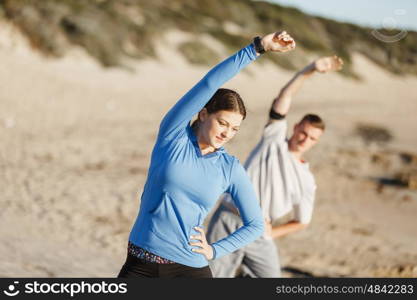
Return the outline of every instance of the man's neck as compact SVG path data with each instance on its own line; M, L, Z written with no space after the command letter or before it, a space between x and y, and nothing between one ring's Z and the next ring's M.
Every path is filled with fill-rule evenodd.
M291 151L290 149L290 151L295 158L299 161L303 163L305 162L303 158L302 157L302 153L295 151Z
M288 142L288 146L289 150L294 157L299 161L303 163L305 162L303 158L302 159L303 153L294 149L295 147L293 145L293 141L290 139Z

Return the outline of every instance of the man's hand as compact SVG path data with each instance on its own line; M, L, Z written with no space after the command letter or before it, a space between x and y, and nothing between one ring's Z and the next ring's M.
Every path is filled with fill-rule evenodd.
M189 245L200 247L198 248L193 248L192 251L198 253L202 254L207 258L205 259L209 260L213 259L214 254L212 246L208 244L207 240L206 239L205 234L203 229L198 227L193 227L196 231L200 232L200 235L193 235L189 238L192 240L197 240L197 242L189 242Z
M314 65L315 70L321 73L325 73L331 71L338 71L342 69L343 65L343 60L335 55L333 56L327 57L323 57L318 59L313 63Z
M281 52L285 52L293 50L295 48L296 44L294 40L290 35L285 32L287 31L280 31L282 32L278 32L272 33L267 35L262 38L261 43L265 50L266 51Z
M272 239L272 225L270 221L271 220L269 220L265 218L264 221L264 226L265 228L264 233L264 237L268 239Z

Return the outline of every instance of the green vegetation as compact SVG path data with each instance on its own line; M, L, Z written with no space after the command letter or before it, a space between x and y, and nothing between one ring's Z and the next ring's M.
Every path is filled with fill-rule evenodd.
M390 131L386 128L375 125L369 124L365 124L361 123L356 125L355 133L360 136L363 140L365 144L369 144L368 145L372 143L383 144L392 140L393 137Z
M188 41L190 42L185 42L179 45L178 50L184 55L188 62L192 64L203 65L212 65L218 63L220 60L220 58L215 51L203 43L198 41Z
M155 57L154 42L167 31L173 29L181 30L195 35L198 41L198 34L208 34L223 43L228 50L234 51L251 41L252 37L285 28L296 40L300 54L288 54L278 57L266 54L266 58L287 69L294 69L304 62L301 53L313 53L318 56L337 54L345 60L343 74L354 77L351 64L351 56L354 51L359 52L386 69L397 74L417 74L417 32L409 32L405 38L395 43L385 43L372 36L372 29L307 15L296 9L284 7L266 2L246 0L156 0L152 1L138 0L0 0L0 15L14 23L29 39L33 47L47 55L62 56L71 44L80 46L106 66L119 66L124 56L136 58ZM218 60L217 53L211 49L198 46L197 52L196 41L189 41L178 47L190 63L201 64L211 64ZM397 32L380 31L390 37ZM234 31L227 30L227 24L233 24Z

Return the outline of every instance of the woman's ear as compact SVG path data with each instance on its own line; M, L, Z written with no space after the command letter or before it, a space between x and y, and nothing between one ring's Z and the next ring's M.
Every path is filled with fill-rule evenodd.
M204 108L199 112L198 117L199 121L204 122L208 117L208 112L206 108Z

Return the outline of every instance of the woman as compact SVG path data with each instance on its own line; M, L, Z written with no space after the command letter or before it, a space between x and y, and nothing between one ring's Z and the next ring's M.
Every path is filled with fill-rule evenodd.
M198 83L174 105L161 122L156 143L153 150L147 179L141 199L140 211L129 236L128 255L125 263L120 272L118 277L190 277L195 278L212 277L208 261L232 252L254 240L262 234L264 223L257 199L249 179L244 170L236 158L227 154L222 146L234 136L246 114L245 108L242 100L236 92L226 89L219 89L223 84L265 51L285 52L295 48L295 41L285 32L276 32L262 38L256 37L253 43L242 49L215 67ZM201 226L208 212L212 209L220 195L225 192L230 193L235 201L243 221L243 226L222 240L209 245ZM190 121L198 112L198 120L190 127Z

